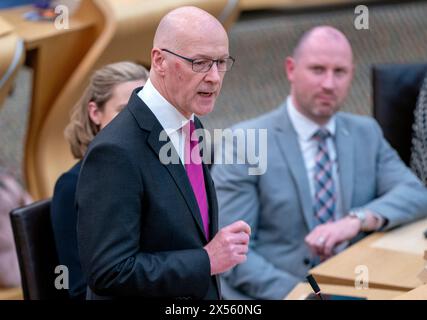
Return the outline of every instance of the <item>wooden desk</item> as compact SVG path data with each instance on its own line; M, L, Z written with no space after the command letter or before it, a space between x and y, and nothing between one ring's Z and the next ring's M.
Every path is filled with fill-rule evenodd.
M23 293L21 288L9 288L5 289L4 288L0 289L0 300L23 300Z
M49 21L33 21L25 20L23 16L26 13L35 9L31 6L22 6L9 9L0 10L0 16L14 26L15 31L25 42L26 48L27 50L36 49L43 45L52 38L59 38L61 35L74 32L85 29L91 26L93 22L89 19L85 19L80 16L72 16L69 21L70 22L69 29L56 29L54 23Z
M0 17L0 36L6 35L7 34L13 31L13 27L11 25L1 18ZM0 16L1 17L1 14Z
M366 266L369 274L369 287L374 288L409 291L423 284L417 277L423 268L425 263L421 249L419 254L405 252L401 247L397 250L393 250L381 248L376 245L377 241L386 235L385 233L374 233L341 253L314 268L310 271L319 283L335 284L353 286L358 275L356 273L356 267L361 265ZM427 222L427 219L425 219L387 233L388 237L395 235L400 236L406 230L424 226ZM427 248L427 240L422 239L422 234L416 234L411 235L417 240L419 245L425 244Z
M426 284L419 287L408 292L393 298L395 300L427 300L427 284Z
M369 300L387 300L392 299L401 295L405 292L401 291L369 288L367 289L357 289L353 287L348 286L334 285L323 284L319 287L321 287L322 293L327 294L332 294L352 296L366 298ZM313 292L309 284L307 283L300 283L286 296L285 300L304 300L307 296L309 294Z

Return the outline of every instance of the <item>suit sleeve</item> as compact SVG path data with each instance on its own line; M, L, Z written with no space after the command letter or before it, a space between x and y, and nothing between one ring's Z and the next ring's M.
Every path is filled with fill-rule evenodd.
M427 190L411 170L405 165L396 152L388 143L384 138L382 132L377 123L373 120L373 125L374 135L380 140L377 157L377 191L378 198L363 206L381 215L389 221L384 229L389 229L402 224L427 216Z
M78 237L81 262L83 270L87 277L89 286L97 295L130 296L159 297L174 297L183 296L203 299L208 288L210 275L210 267L208 255L203 248L175 251L153 252L141 252L140 247L141 225L144 221L144 211L143 201L150 201L144 198L144 187L140 172L123 149L116 145L98 144L88 152L80 174L77 190L78 220Z
M252 298L259 299L283 299L288 292L291 291L300 280L296 277L282 269L278 269L260 254L257 244L257 232L259 215L262 209L257 188L259 176L255 175L248 175L249 166L245 164L222 165L214 165L212 171L212 176L214 180L218 198L219 206L219 223L221 228L238 220L242 220L249 224L252 230L250 241L249 250L246 262L238 265L231 270L221 275L222 279L232 288ZM238 149L234 146L234 159L237 159L236 151ZM227 152L225 147L222 152Z

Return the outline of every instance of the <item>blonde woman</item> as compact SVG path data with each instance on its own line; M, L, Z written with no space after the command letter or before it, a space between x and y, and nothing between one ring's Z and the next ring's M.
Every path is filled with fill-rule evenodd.
M83 158L89 144L99 131L105 127L126 105L133 90L138 87L143 86L148 78L148 71L143 67L130 62L120 62L110 64L96 71L91 78L88 87L79 101L72 110L71 120L65 131L66 138L70 144L73 156L80 161L58 179L55 186L51 210L54 235L60 263L68 267L69 275L69 295L71 299L84 299L86 292L86 283L82 273L78 254L76 230L77 220L77 213L74 203L78 176Z

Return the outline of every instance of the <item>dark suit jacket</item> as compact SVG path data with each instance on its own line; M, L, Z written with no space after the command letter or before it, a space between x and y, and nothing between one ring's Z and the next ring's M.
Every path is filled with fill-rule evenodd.
M51 216L52 224L59 261L63 265L68 266L69 276L69 296L73 299L85 299L86 295L86 282L83 275L80 264L77 243L77 213L75 205L75 196L78 177L81 165L80 161L60 177L56 183L52 200L51 209Z
M78 209L78 240L82 267L95 298L102 296L119 297L128 296L212 299L219 299L219 286L217 277L210 276L210 262L207 253L203 248L207 243L204 233L201 217L193 191L182 163L163 165L159 159L160 148L171 141L160 141L159 136L163 128L152 112L137 95L139 88L133 92L128 105L118 116L95 137L90 146L84 160L79 179L76 196ZM211 233L212 237L217 233L218 217L217 201L213 183L206 165L204 165L205 182L210 211ZM200 121L196 118L196 128L201 126Z

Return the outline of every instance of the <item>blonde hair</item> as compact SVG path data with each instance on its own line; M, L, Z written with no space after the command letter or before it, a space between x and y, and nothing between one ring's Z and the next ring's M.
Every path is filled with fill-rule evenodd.
M102 112L106 102L112 97L113 91L116 85L126 82L140 80L147 81L149 74L144 67L131 62L119 62L107 65L94 72L87 87L82 96L73 108L71 112L71 117L70 122L65 129L64 133L66 138L70 145L73 156L78 159L82 159L86 151L89 144L100 130L99 126L92 122L89 116L88 108L88 104L93 101Z

